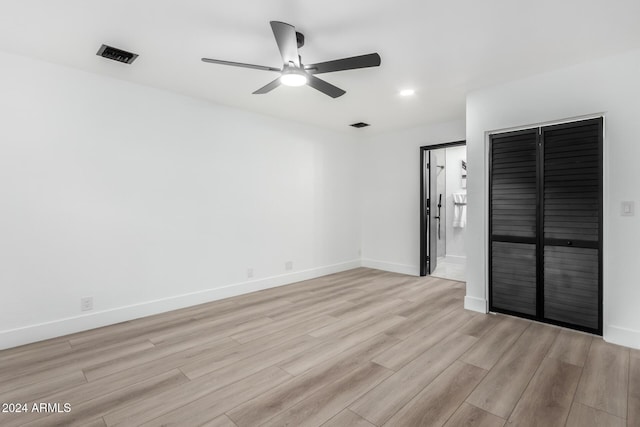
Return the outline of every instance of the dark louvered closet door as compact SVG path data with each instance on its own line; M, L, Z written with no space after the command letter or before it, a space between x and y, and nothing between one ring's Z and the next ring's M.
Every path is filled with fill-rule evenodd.
M603 126L602 118L491 136L490 155L490 291L489 300L490 310L522 316L600 334L602 330L602 161Z
M544 248L543 253L544 285L544 318L556 322L569 324L578 328L600 332L601 318L601 266L600 259L602 186L602 118L574 123L542 128L542 144L544 164L543 191L543 215Z
M537 191L537 159L538 129L495 135L491 136L490 229L490 310L523 315L533 317L537 315Z

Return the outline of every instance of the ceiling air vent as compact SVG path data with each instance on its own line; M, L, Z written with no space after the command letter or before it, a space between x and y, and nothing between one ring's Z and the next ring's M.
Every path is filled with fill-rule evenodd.
M131 64L139 55L119 49L109 46L103 44L98 51L96 55L109 59L127 64Z
M370 126L368 123L360 122L356 123L349 125L355 128L362 128Z

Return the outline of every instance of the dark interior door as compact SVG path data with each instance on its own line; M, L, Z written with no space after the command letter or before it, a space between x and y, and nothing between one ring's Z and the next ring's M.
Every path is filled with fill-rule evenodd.
M437 267L438 240L437 233L438 226L437 211L437 169L437 157L435 151L429 151L429 180L428 209L427 213L428 223L428 274L433 273Z
M543 221L544 317L552 321L574 325L591 330L600 330L601 318L601 270L600 255L602 204L602 118L542 128L542 147L544 159L543 194L542 202L544 215Z
M537 316L537 224L538 220L537 207L537 161L538 129L527 130L496 135L491 136L491 172L490 193L491 207L490 230L490 303L492 311L499 311L533 318Z
M602 118L491 136L490 161L490 310L513 314L600 334L602 327Z

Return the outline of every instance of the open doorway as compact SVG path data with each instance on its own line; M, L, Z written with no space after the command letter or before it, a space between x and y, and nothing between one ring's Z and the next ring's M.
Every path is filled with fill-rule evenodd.
M460 281L466 281L466 257L465 246L466 222L466 141L458 141L450 143L421 147L420 151L421 173L420 234L420 274Z

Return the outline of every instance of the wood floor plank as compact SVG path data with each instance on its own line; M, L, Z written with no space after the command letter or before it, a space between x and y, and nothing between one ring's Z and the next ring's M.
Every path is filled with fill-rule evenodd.
M606 412L575 402L573 404L567 420L566 427L623 427L627 426L625 419L617 417ZM638 425L630 422L628 426Z
M163 329L151 334L149 340L154 344L171 344L199 337L205 334L213 338L215 336L220 338L229 337L233 335L256 327L261 327L274 321L262 315L245 315L238 319L233 318L217 319L205 322L192 322L182 327L178 328Z
M221 415L221 416L213 420L202 425L201 427L238 427L225 415Z
M412 287L404 291L398 292L398 297L412 301L422 301L422 302L430 300L437 293L444 291L456 291L451 285L453 282L440 279L439 278L429 277L427 281L420 281L418 288Z
M136 385L175 371L174 369L167 369L167 366L153 363L149 363L138 366L101 378L97 380L66 389L61 389L39 399L39 401L46 402L69 402L73 409L84 403ZM37 413L29 413L21 415L19 424L5 424L8 425L21 425L31 421L40 417Z
M469 394L486 374L486 370L462 362L456 361L420 392L391 418L384 425L385 427L400 426L431 426L435 427L444 425L450 417L464 401Z
M403 300L397 296L398 292L403 289L402 285L407 281L405 280L398 280L396 281L388 281L389 286L384 289L376 289L375 292L369 292L365 295L357 299L350 301L354 304L354 308L360 304L364 305L386 300L398 299Z
M462 354L476 342L477 338L453 333L447 338L432 347L399 370L393 375L361 398L348 408L374 424L381 425L387 421L403 406L439 375Z
M324 314L331 309L328 307L322 310L308 310L301 312L296 315L269 322L231 335L229 336L240 343L246 343L269 334L285 329L289 328L303 321L307 322L316 318L320 319L317 324L317 329L328 323L333 323L325 321L328 319L336 322L338 319L334 317ZM332 307L336 307L334 303Z
M152 338L156 332L180 331L192 325L211 322L221 317L217 311L211 309L212 312L200 315L189 312L181 315L170 315L167 319L161 315L157 317L155 322L145 318L138 321L131 321L98 329L91 334L83 333L69 339L70 343L74 349L91 348L121 342L125 340L134 340L138 337ZM225 309L223 316L238 316L239 314L246 315L246 313L233 311L234 304Z
M4 371L11 371L25 365L29 365L51 359L51 358L70 354L73 350L69 342L65 340L66 341L43 342L11 349L0 351L0 377Z
M12 366L12 368L4 370L0 377L4 385L6 381L19 377L24 381L30 372L39 371L44 371L62 373L70 370L75 370L88 364L111 359L122 355L135 353L149 349L154 347L150 341L139 338L132 340L125 340L118 342L91 348L77 349L72 349L68 352L60 354L53 354L40 360Z
M214 336L211 342L204 340L204 343L198 346L196 341L183 341L170 345L162 346L158 346L136 353L124 355L114 359L91 364L82 369L88 381L93 381L99 378L137 366L158 360L162 363L169 363L169 361L178 361L186 356L190 358L200 354L206 354L213 349L236 347L237 343L232 339L225 337Z
M623 418L627 417L627 400L629 373L629 349L604 342L602 339L593 339L582 376L576 392L575 401Z
M384 334L380 334L345 351L332 359L321 364L302 375L294 378L271 390L233 409L228 414L239 427L249 427L257 425L273 417L310 396L327 385L340 380L359 367L369 363L372 357L396 343L397 339Z
M50 378L46 378L41 381L27 385L23 387L7 391L0 395L0 402L22 402L35 401L42 397L49 395L61 389L71 388L75 386L88 383L83 372L79 370L64 374L60 376L54 376Z
M4 394L8 391L16 389L55 377L71 373L90 365L107 361L113 360L125 355L138 353L153 348L153 344L147 341L137 343L125 342L107 346L108 347L98 347L91 349L78 350L61 359L57 357L49 361L44 361L25 366L10 373L5 375L0 384L0 393Z
M640 359L631 356L630 360L628 398L628 407L627 418L629 426L640 426Z
M370 362L353 371L339 380L327 386L280 414L263 424L264 427L287 425L302 427L309 426L318 426L329 420L343 410L346 406L391 375L393 372L376 364Z
M410 321L405 323L388 329L386 333L402 340L406 339L420 330L434 323L444 316L454 311L462 313L464 310L460 305L460 298L451 298L443 302L441 306L433 307L428 309L426 308L419 314L409 317Z
M450 312L434 323L427 327L420 330L397 345L376 357L373 361L392 370L398 370L409 363L417 357L439 342L448 337L462 325L471 319L474 315L468 312Z
M280 321L283 322L295 322L297 319L304 318L308 319L317 316L324 315L339 308L342 309L348 309L355 306L353 302L336 300L334 295L329 295L324 298L317 298L324 300L320 302L316 299L302 303L295 303L282 307L277 310L272 310L264 315L276 322Z
M431 294L427 299L413 301L401 306L394 310L395 313L404 317L408 317L412 318L423 315L423 313L441 309L444 305L451 304L454 300L458 306L460 301L459 296L455 295L453 291L445 288L436 293Z
M49 350L55 351L56 348L62 347L69 348L68 335L67 336L59 337L27 344L11 348L0 350L0 358L10 360L15 357L29 356L31 354L40 354Z
M360 314L371 316L380 314L384 314L402 305L406 304L406 301L399 299L390 299L386 300L377 300L372 302L358 303L352 306L339 308L328 312L327 314L334 317L350 319Z
M277 365L287 372L293 375L298 375L345 351L347 349L359 343L367 340L385 331L389 328L397 325L405 323L407 319L398 316L380 318L353 332L340 338L327 341L325 344L316 349L296 355L282 362Z
M25 425L32 427L43 426L61 425L68 426L84 426L88 420L92 420L101 417L110 411L124 406L133 405L144 397L151 398L155 395L189 381L178 369L165 374L154 377L146 381L127 387L88 401L76 406L72 405L71 412L62 414L54 414L37 419Z
M445 424L445 427L503 427L507 421L481 409L469 404L469 403L464 402Z
M564 362L573 364L577 366L584 367L585 363L593 337L583 333L562 329L557 338L549 351L548 357L563 361Z
M335 338L347 335L352 332L362 327L362 323L374 319L376 316L385 315L394 308L404 303L400 300L392 300L374 305L363 311L361 308L356 312L355 310L352 316L344 317L333 323L324 327L312 331L308 334L318 338L331 337ZM335 315L330 313L328 314L333 317Z
M465 335L473 336L478 338L490 332L501 320L501 316L490 314L477 314L460 328L458 332Z
M103 418L98 418L98 419L88 422L84 423L83 426L84 427L106 427L106 423L104 422Z
M212 371L238 362L244 359L255 355L263 351L277 347L287 342L292 339L303 335L319 326L322 326L333 322L337 319L327 316L312 319L298 323L286 329L271 334L267 334L260 338L244 344L240 344L229 338L231 345L222 345L216 346L207 351L202 351L202 347L194 348L181 352L175 360L160 359L158 363L166 363L173 367L182 367L186 365L198 365L206 362L208 368ZM186 356L180 359L179 355ZM217 344L223 341L216 341Z
M276 364L294 355L321 344L321 342L315 338L305 335L289 340L279 346L260 352L234 363L225 364L222 368L208 360L199 360L194 363L183 365L180 369L189 379L193 379L210 374L218 379L218 382L225 383L230 383L237 380L268 367Z
M221 388L210 387L207 381L201 380L192 381L153 397L125 407L117 411L112 411L103 416L109 426L121 426L144 425L148 426L163 425L200 425L213 420L244 401L251 399L282 383L292 377L276 367L270 367Z
M508 425L528 427L545 427L564 426L569 413L575 392L582 370L579 366L574 365L550 358L545 358L520 399L508 421Z
M256 341L203 355L183 365L179 368L191 379L222 369L231 369L235 366L246 366L254 361L262 367L269 367L263 363L273 361L272 365L318 345L321 341L307 335L297 335L292 338L286 331L270 335L263 340Z
M469 397L467 401L473 405L502 418L507 419L516 405L527 385L545 356L559 332L558 328L532 323L495 365Z
M376 427L367 421L363 418L348 409L345 409L334 417L322 425L322 427Z
M499 321L496 325L484 335L482 340L480 340L463 355L460 360L487 370L491 369L508 348L509 349L529 325L527 321L511 317L503 317L493 316Z

